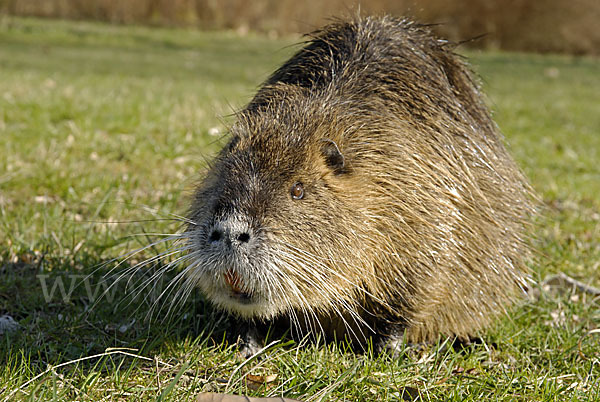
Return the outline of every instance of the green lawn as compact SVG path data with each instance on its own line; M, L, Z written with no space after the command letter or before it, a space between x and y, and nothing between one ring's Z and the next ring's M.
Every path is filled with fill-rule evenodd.
M334 346L272 344L262 358L246 362L221 340L227 318L206 305L199 294L178 305L172 294L155 301L175 272L167 272L156 280L148 278L158 269L151 264L128 285L122 279L104 299L98 299L105 275L124 273L127 267L166 250L161 245L145 250L118 267L112 260L175 231L180 224L173 214L185 214L188 197L204 166L221 144L231 113L248 101L261 81L295 50L293 39L273 40L261 36L113 26L86 23L56 22L0 17L0 314L10 314L19 324L18 330L0 336L0 399L113 400L145 399L184 400L206 391L289 397L305 400L396 400L404 393L407 400L600 400L600 334L592 331L600 326L600 308L590 295L544 291L534 300L522 302L481 335L484 343L458 352L439 344L395 359L357 355ZM530 178L545 206L544 218L534 232L540 252L531 274L536 281L560 271L591 285L600 286L600 59L559 56L466 52L482 81L496 118L517 161ZM149 283L136 298L125 291ZM258 382L249 381L247 374L258 375Z

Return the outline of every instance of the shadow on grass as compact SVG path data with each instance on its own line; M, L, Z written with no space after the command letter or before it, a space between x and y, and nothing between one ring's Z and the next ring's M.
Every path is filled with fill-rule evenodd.
M115 269L116 261L103 261L84 255L75 259L63 257L50 258L40 254L21 254L8 261L0 259L0 315L10 315L19 325L16 330L0 336L0 362L27 361L33 373L46 371L48 364L54 365L88 356L103 353L112 348L127 348L133 353L146 356L156 355L175 344L222 345L231 326L229 318L223 313L217 311L195 290L184 300L176 300L174 292L164 293L178 272L164 272L157 280L157 274L166 266L156 263L133 270L133 274L122 275L131 265L124 263ZM94 365L94 361L80 363Z

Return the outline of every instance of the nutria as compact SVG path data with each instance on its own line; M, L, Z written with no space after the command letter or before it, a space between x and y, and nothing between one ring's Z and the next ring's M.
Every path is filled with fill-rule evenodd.
M407 342L429 342L442 335L468 339L505 308L526 285L527 223L533 210L530 187L505 148L500 134L464 61L453 52L454 45L436 38L426 26L390 17L336 22L313 34L305 46L277 70L261 87L230 128L230 140L215 159L195 194L185 235L191 263L185 268L188 284L197 285L211 302L247 323L283 322L298 336L317 333L328 339L346 339L363 346L369 339L383 346L402 336ZM256 333L256 326L248 326L250 335Z

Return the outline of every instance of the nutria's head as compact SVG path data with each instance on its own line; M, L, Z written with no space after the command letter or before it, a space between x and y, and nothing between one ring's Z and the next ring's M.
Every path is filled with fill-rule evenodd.
M362 241L355 226L360 225L360 211L350 199L360 197L361 189L353 174L351 162L344 151L334 109L323 100L309 99L298 88L281 88L272 92L272 100L279 96L278 101L241 114L236 125L231 128L231 140L221 151L197 192L190 217L194 224L189 227L192 254L188 273L209 299L224 309L244 317L271 318L283 312L292 310L309 312L353 309L357 299L359 277L351 272L340 272L339 267L349 265L344 256L351 250L352 260L360 258Z

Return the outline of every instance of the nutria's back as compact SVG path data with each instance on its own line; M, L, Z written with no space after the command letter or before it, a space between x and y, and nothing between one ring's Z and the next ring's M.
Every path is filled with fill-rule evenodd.
M410 341L431 340L440 334L470 337L510 302L523 282L528 251L525 240L526 223L533 209L528 184L503 146L502 139L466 66L447 43L436 39L427 28L402 20L385 17L335 23L316 33L309 43L270 77L231 128L231 141L220 153L199 188L189 217L196 223L188 228L192 263L187 269L190 280L197 284L214 303L244 319L287 319L299 331L320 331L339 338L343 331L360 340L370 333L384 337L405 330Z

